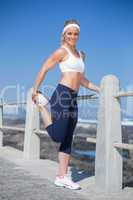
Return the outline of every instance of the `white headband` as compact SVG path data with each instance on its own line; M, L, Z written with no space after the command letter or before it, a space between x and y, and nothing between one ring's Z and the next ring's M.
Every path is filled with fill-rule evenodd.
M80 31L80 29L79 25L75 24L69 24L65 26L62 32L62 36L64 34L67 29L71 27L75 27L76 28Z

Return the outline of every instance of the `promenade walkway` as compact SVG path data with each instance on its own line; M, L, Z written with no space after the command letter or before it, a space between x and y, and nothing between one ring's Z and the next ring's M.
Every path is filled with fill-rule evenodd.
M77 191L73 191L68 189L61 188L57 188L53 183L55 176L55 172L57 168L57 163L53 161L47 160L27 160L27 161L22 158L22 152L11 147L2 147L0 150L0 200L49 200L106 200L132 200L133 194L133 189L128 187L123 189L121 192L108 194L97 190L94 183L94 177L81 176L78 181L82 188L82 189ZM69 168L70 173L72 168Z
M26 171L21 169L16 165L13 163L2 158L0 158L0 200L60 200L58 199L65 200L85 200L86 198L81 195L69 190L64 189L60 189L54 186L55 185L48 180L40 177L36 175L33 175Z

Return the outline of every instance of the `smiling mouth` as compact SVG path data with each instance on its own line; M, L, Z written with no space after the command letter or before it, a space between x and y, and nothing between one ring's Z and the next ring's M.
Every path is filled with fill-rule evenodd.
M76 40L69 40L72 42L76 42Z

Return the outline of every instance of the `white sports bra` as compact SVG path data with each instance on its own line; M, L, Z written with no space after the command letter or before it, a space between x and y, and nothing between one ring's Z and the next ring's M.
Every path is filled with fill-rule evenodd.
M61 72L69 72L67 71L79 72L83 73L85 68L85 64L84 63L80 52L79 51L80 57L78 58L71 53L71 52L67 47L63 46L62 47L68 52L69 56L66 60L59 63L59 65Z

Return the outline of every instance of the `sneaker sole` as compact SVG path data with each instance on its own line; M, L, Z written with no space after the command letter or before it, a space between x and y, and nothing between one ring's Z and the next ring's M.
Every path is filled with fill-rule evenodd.
M81 188L82 187L76 188L72 188L71 186L58 183L54 183L57 187L61 187L73 190L80 190Z

